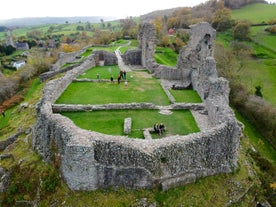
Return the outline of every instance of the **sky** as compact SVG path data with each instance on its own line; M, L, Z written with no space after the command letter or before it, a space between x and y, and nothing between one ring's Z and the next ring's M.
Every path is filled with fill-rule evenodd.
M208 0L162 0L158 1L150 0L85 0L75 0L77 1L66 0L1 0L0 15L0 20L7 19L29 17L56 17L89 16L109 16L121 18L132 17L143 15L156 10L160 10L178 7L184 7L186 6L191 7L207 1Z
M159 1L149 0L83 0L69 1L71 0L5 0L1 0L0 15L0 20L16 18L31 17L62 17L85 16L108 16L120 18L133 17L142 15L156 10L160 10L173 8L178 7L191 7L207 1L208 0L161 0ZM267 0L267 2L276 3L276 0Z

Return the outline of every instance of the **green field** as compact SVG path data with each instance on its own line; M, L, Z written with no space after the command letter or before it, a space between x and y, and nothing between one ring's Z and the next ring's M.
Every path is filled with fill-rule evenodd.
M261 3L257 3L255 4L251 4L241 8L241 9L232 10L232 18L238 20L248 20L252 22L253 24L266 23L270 20L275 19L276 9L276 5L266 4Z
M97 104L120 103L127 103L140 102L153 103L159 105L167 105L170 103L161 86L159 80L151 77L151 75L146 72L128 72L127 74L128 86L126 87L124 83L118 84L117 79L118 73L114 78L114 83L108 82L75 82L69 85L69 86L57 101L57 103L70 104ZM94 79L96 79L97 70L94 71L92 67L92 70L87 74ZM100 79L104 77L100 73ZM108 80L110 77L108 75Z
M261 86L264 99L274 104L276 104L276 85L276 35L272 35L264 30L268 26L252 26L250 29L251 34L250 35L251 41L246 43L253 49L252 56L251 60L246 60L246 63L242 69L237 75L239 76L241 81L247 88L250 93L254 94L256 86ZM232 10L232 18L238 20L248 20L255 24L266 23L271 20L276 18L276 5L273 5L257 3L246 6L236 10ZM231 43L234 39L231 31L229 31L222 33L218 33L217 36L216 42L225 46L223 47L229 48Z
M276 35L273 35L265 31L265 28L269 26L252 26L251 29L251 36L252 40L266 49L270 51L267 51L273 53L269 56L276 59Z
M132 128L131 132L128 136L132 138L143 138L143 128L152 128L155 123L163 123L166 127L166 131L164 135L153 134L153 138L161 138L165 136L174 135L178 134L181 135L186 135L190 133L198 132L199 130L191 112L187 110L172 111L173 113L169 115L160 114L158 110L110 110L106 111L84 112L67 112L61 113L70 118L75 124L81 128L94 131L100 132L105 134L116 135L124 135L123 131L124 119L131 116L132 122Z
M65 112L61 113L73 120L76 125L84 129L96 131L107 134L119 135L123 135L123 129L124 119L128 117L132 117L132 130L129 137L136 138L143 138L143 128L149 128L153 127L154 123L164 123L167 129L165 135L152 134L153 138L160 138L164 136L179 134L184 135L191 133L198 132L199 130L195 121L190 111L184 110L174 111L169 115L158 114L158 110L109 110L107 111L83 112ZM146 71L139 71L135 72L127 72L127 79L129 83L127 87L122 83L118 84L115 78L114 83L108 82L73 82L69 86L57 101L57 103L78 104L96 104L145 102L148 103L153 103L157 105L166 105L171 104L160 85L159 80L154 78ZM101 79L109 79L111 75L118 77L119 71L118 66L97 66L89 70L85 73L79 76L78 78L96 79L98 73ZM172 94L178 102L190 102L197 103L202 101L196 92L192 90L171 90Z
M80 33L83 31L77 29L78 26L81 26L85 28L86 24L86 23L66 23L62 24L48 24L37 26L33 26L21 27L13 29L12 34L16 37L27 36L27 33L34 31L38 31L40 32L42 36L47 35L65 35L67 36L73 34ZM96 29L102 29L100 23L91 23L92 26ZM118 21L113 21L109 23L114 27L118 26ZM5 36L6 32L0 32L0 40L5 38ZM87 36L93 36L93 32L89 31L85 31ZM53 31L49 33L48 31L51 26L55 29Z
M198 91L192 90L171 90L173 89L169 90L171 94L172 94L176 101L176 102L193 103L201 103L202 101L200 97L197 92Z
M157 63L164 65L171 66L176 66L177 60L177 58L178 54L176 53L170 48L157 47L155 52L154 57Z

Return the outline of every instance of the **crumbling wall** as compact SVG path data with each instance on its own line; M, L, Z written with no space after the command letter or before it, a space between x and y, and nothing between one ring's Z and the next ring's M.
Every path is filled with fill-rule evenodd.
M143 67L148 69L151 71L156 63L154 57L156 42L157 41L156 36L156 31L153 25L149 23L144 23L142 26L140 31L138 35L139 48L142 50L141 61Z
M112 65L116 65L118 64L118 60L116 54L114 53L102 50L94 50L92 53L94 56L95 61L97 65L100 65L100 61L103 61L105 66Z
M79 56L86 51L85 50L84 48L83 50L82 50L75 52L68 53L62 52L58 54L58 59L55 64L52 65L50 69L50 71L56 71L60 69L64 64L77 61L80 57Z
M190 34L190 39L188 43L179 53L176 67L172 67L161 65L155 62L154 55L156 43L156 39L154 37L156 36L156 32L154 27L148 23L141 27L139 42L140 46L142 49L142 65L147 68L152 72L154 76L162 79L175 80L182 80L187 86L192 84L192 74L195 70L196 73L202 66L205 61L206 57L213 57L214 43L216 32L207 22L203 22L195 25L191 25L189 30Z
M141 65L141 60L142 50L138 48L134 49L130 49L126 51L123 55L121 55L123 60L126 65Z

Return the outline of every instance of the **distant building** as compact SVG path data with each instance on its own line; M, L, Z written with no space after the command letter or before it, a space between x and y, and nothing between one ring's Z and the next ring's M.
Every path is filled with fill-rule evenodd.
M170 36L171 35L172 35L176 33L175 29L171 28L170 28L168 32Z
M18 50L29 50L29 46L27 42L18 42L16 43L15 44L15 48Z
M12 66L16 68L17 69L18 69L23 66L27 64L26 63L24 60L18 60L20 61L16 61L12 63Z
M6 34L6 46L9 46L10 45L14 47L15 49L15 47L12 35L12 31L10 30L8 30Z

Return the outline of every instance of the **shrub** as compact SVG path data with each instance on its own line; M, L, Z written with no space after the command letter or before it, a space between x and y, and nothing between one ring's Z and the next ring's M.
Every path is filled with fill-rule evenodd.
M247 40L249 39L250 29L250 25L251 25L250 23L246 21L241 21L243 22L239 22L234 26L233 31L234 39L241 40Z
M44 194L56 192L55 191L60 181L59 180L58 173L54 170L49 168L44 172L43 172L41 177L42 181L42 185L41 187L42 191Z
M261 97L263 97L261 90L261 86L257 86L255 87L256 91L255 89L255 95Z
M271 26L267 28L264 30L272 34L276 34L276 26Z
M270 186L274 181L276 177L276 170L274 166L272 165L270 161L264 158L260 155L261 154L250 149L248 152L250 155L254 160L261 171L258 175L261 181L262 191L266 198L272 206L275 206L276 202L275 190Z

